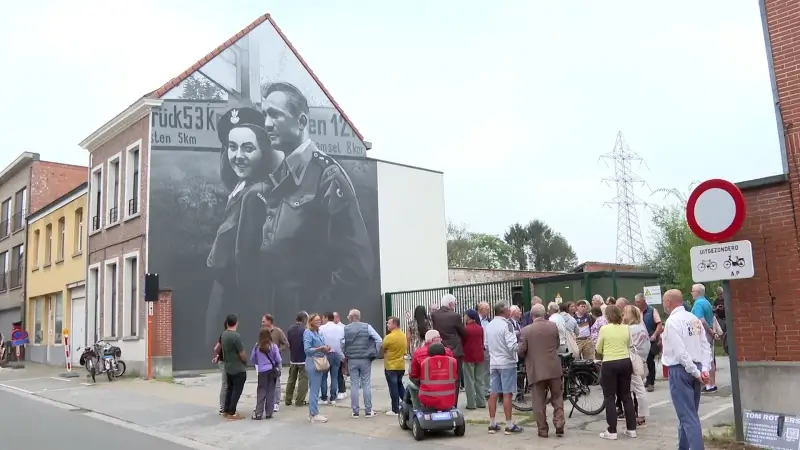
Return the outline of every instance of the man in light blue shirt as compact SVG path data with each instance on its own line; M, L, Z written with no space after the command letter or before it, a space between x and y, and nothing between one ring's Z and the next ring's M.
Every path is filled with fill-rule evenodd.
M705 296L705 286L702 284L696 284L692 286L691 293L694 303L691 311L703 324L708 340L711 344L711 351L712 365L709 374L709 382L703 387L702 392L707 393L716 392L715 379L716 364L714 355L713 310L712 304Z
M516 375L518 356L517 352L518 340L510 319L510 309L507 303L500 301L494 307L495 316L484 331L490 356L490 383L489 414L490 418L489 433L493 434L501 430L495 419L498 398L502 398L503 405L506 421L505 434L516 434L523 432L521 428L512 421L512 398L517 392L517 379Z

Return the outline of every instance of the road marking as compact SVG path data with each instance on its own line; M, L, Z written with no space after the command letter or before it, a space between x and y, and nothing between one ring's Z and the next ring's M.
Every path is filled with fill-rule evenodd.
M71 380L69 379L57 377L48 377L51 379L64 382L71 382Z
M657 407L671 403L671 400L664 400L662 401L656 402L649 406L651 408Z
M84 386L91 386L95 385L95 383L83 382L79 383Z
M25 389L20 388L6 384L0 384L1 387L11 390L27 394L33 394L33 392Z
M40 380L49 378L51 377L34 377L30 378L24 378L8 380L0 380L6 383L22 382L34 380Z
M221 447L212 446L198 441L168 434L132 423L128 422L95 412L88 412L83 415L101 421L154 437L180 445L197 450L222 450Z
M703 421L707 420L712 417L733 407L733 403L729 403L719 407L700 417L700 420Z
M42 392L52 393L53 392L67 391L71 390L82 389L86 388L86 386L76 386L72 387L54 389L44 389Z

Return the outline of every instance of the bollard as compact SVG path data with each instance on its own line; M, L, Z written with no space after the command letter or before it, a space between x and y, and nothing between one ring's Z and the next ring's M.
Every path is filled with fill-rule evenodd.
M78 377L78 374L72 371L71 356L69 334L69 329L65 329L62 331L64 347L66 366L66 372L59 375L65 378L74 378Z

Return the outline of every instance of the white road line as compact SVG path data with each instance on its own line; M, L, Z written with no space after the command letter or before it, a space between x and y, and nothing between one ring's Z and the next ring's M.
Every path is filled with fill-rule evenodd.
M45 389L41 392L46 393L44 392L49 393L56 392L73 390L86 388L88 386L75 386L73 387L62 388L54 389Z
M50 379L51 379L64 382L71 382L71 380L66 378L54 377L50 377Z
M0 387L1 386L6 389L10 390L27 394L33 394L33 392L28 390L9 385L0 383Z
M11 386L0 384L0 390L36 401L62 409L70 411L80 409L78 407L65 403L54 401L37 395L29 391Z
M223 450L219 447L213 446L197 441L164 433L145 427L108 416L94 412L89 412L84 414L85 416L134 431L151 436L180 445L197 450Z
M648 406L651 408L657 407L672 403L671 400L665 400L657 402L656 402Z
M712 417L733 407L733 403L729 403L721 406L700 417L700 420L703 421L707 420Z
M24 378L8 380L0 380L4 383L24 382L27 381L36 380L40 380L49 378L51 377L33 377L31 378Z

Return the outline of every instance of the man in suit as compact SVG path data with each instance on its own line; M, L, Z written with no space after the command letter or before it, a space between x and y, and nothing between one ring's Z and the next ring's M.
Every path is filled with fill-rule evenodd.
M261 107L265 116L265 127L272 148L286 155L282 163L263 185L266 189L255 196L266 216L256 225L263 238L259 244L263 268L254 268L262 279L268 303L265 307L272 311L278 323L288 320L296 309L324 310L336 305L350 304L357 306L365 301L375 267L373 249L351 180L339 163L320 150L310 138L309 104L303 94L293 85L282 81L263 85Z
M451 350L458 363L458 368L460 383L463 379L463 352L462 341L466 334L466 330L461 315L455 312L455 297L451 294L447 294L442 297L441 306L438 310L431 312L432 328L439 332L442 339L442 343Z
M557 352L560 344L558 328L555 323L545 319L545 310L543 305L537 304L532 306L531 313L532 323L523 329L518 349L519 356L524 358L526 368L528 383L533 386L533 409L538 429L538 437L548 438L549 430L546 418L546 406L545 401L549 390L554 409L553 422L558 437L564 436L565 422L562 377L563 373L560 359Z

